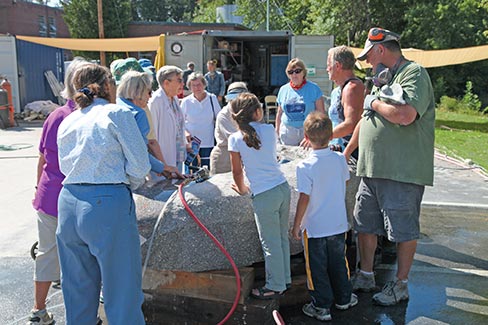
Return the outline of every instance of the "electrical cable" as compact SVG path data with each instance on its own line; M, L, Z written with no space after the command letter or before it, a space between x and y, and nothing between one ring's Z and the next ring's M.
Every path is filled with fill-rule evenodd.
M216 245L229 261L232 266L234 272L236 277L236 282L237 290L235 298L233 304L231 308L227 314L217 325L224 324L228 320L234 312L238 304L240 298L241 286L241 280L239 272L237 267L233 259L229 253L219 241L208 229L198 218L195 214L191 209L186 200L183 193L183 187L188 183L184 182L179 185L178 190L179 196L187 212L190 216L197 224L207 235Z

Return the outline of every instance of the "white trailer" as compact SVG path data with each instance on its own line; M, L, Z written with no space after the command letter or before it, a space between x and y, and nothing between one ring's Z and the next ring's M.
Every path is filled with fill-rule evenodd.
M307 79L316 82L322 90L325 96L329 96L332 88L332 83L328 78L326 69L327 61L327 53L334 43L334 36L318 36L294 35L289 31L234 31L206 30L197 34L188 34L168 35L165 39L165 64L183 67L190 61L196 62L196 71L206 72L206 61L213 59L217 60L220 71L224 73L227 84L236 81L245 81L251 91L261 98L267 95L275 94L279 88L288 81L285 71L287 63L291 58L298 57L305 62L308 72Z

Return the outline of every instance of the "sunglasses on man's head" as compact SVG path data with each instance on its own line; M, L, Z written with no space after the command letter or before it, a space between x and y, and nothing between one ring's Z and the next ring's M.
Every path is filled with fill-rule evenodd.
M289 70L286 72L290 75L294 74L298 74L302 72L304 70L300 68L296 68L296 69Z
M368 34L368 39L371 41L376 42L383 41L386 37L388 35L395 36L393 37L399 38L399 35L395 33L379 28L371 28Z

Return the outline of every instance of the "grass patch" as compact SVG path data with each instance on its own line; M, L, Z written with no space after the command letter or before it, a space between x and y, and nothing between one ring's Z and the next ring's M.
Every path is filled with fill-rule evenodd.
M435 146L439 152L458 158L470 159L476 164L488 171L488 117L477 113L469 113L451 112L437 109L436 113Z

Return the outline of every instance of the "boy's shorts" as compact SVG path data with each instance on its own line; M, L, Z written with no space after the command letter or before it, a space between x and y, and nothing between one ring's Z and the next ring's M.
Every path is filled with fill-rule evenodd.
M60 278L60 270L57 247L56 238L57 218L37 210L37 216L38 236L39 240L38 245L38 252L36 256L35 263L34 280L43 282L54 281L58 281Z
M420 214L421 203L424 191L424 186L385 179L362 177L356 197L356 202L354 212L354 229L361 233L375 234L386 236L391 242L404 242L418 239L420 234L419 218Z

